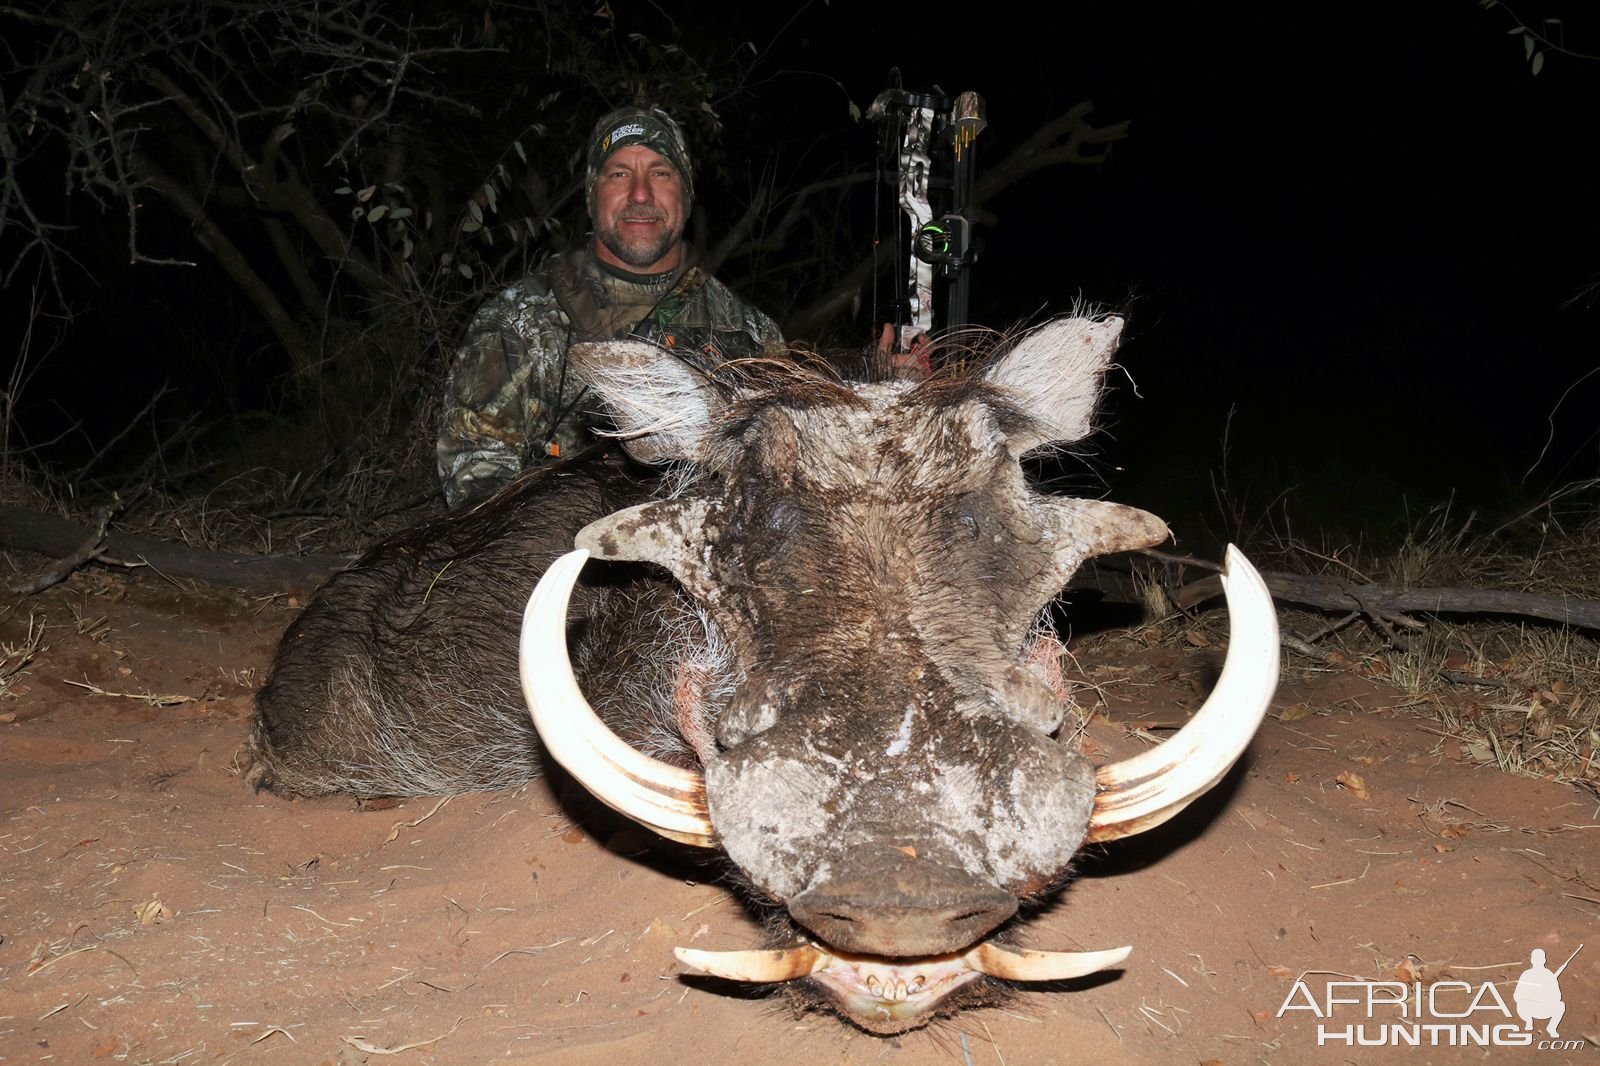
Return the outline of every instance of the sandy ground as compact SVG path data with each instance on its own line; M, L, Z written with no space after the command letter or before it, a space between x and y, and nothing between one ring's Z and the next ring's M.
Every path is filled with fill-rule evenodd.
M637 1063L1089 1063L1600 1062L1600 805L1590 793L1461 763L1458 748L1389 689L1347 673L1288 681L1242 767L1173 825L1084 856L1078 878L1032 925L1035 946L1071 949L1135 946L1123 970L1041 990L890 1040L683 972L671 948L756 946L760 932L707 866L682 853L648 849L642 833L565 809L545 782L517 791L362 810L349 801L290 802L246 790L235 759L276 638L293 613L283 599L259 602L219 589L180 590L154 577L86 573L9 610L0 641L18 643L31 615L48 626L44 646L0 703L0 1062L187 1063ZM1134 751L1138 726L1170 726L1198 704L1221 657L1218 647L1147 646L1119 634L1074 649L1107 702L1085 742L1096 757ZM1558 1047L1460 1045L1475 1035L1518 1039L1513 990L1535 947L1556 967L1588 940L1558 979L1566 1010ZM1388 981L1378 998L1406 997L1408 1007L1325 1002L1329 982ZM1415 1031L1422 1046L1353 1046L1356 1040L1395 1040ZM1334 995L1360 1001L1368 986L1346 983Z

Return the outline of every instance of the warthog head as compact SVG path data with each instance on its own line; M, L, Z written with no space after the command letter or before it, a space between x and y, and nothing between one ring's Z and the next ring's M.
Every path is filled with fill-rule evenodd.
M1121 505L1041 494L1027 483L1020 460L1028 451L1085 437L1121 321L1075 318L1036 330L982 371L961 379L848 386L795 371L768 375L760 385L715 385L652 346L613 344L583 352L588 374L613 407L623 434L643 455L690 461L706 474L672 497L620 511L583 529L574 552L551 567L528 604L522 641L523 690L549 752L605 803L675 840L722 848L756 889L784 907L794 922L794 943L768 951L678 951L687 965L736 981L809 980L862 1028L888 1034L924 1024L956 991L988 977L1054 981L1117 965L1130 951L1023 951L992 938L1027 899L1059 885L1078 849L1162 823L1222 777L1253 736L1277 682L1277 635L1271 602L1250 565L1230 550L1227 590L1235 631L1221 682L1191 723L1163 746L1099 770L1056 736L1070 703L1049 672L1061 649L1037 620L1085 558L1162 542L1168 530L1154 515ZM652 562L669 569L731 650L727 697L684 712L708 727L699 772L655 762L601 726L573 680L563 644L567 597L586 556Z

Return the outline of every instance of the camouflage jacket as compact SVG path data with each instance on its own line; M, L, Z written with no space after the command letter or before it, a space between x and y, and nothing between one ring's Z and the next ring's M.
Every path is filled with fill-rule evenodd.
M498 489L528 467L581 446L605 419L566 357L571 342L635 336L697 351L715 362L777 349L784 343L774 321L695 266L696 254L687 244L681 268L659 276L623 274L599 263L587 247L546 261L535 272L486 302L478 311L458 352L446 385L437 442L437 473L451 507Z

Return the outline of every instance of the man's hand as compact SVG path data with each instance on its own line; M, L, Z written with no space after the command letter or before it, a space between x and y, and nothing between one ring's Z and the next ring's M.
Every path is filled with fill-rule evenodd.
M932 376L930 356L931 345L926 334L920 331L912 334L906 350L896 350L896 327L886 322L882 327L877 343L877 352L880 364L886 365L899 377L918 380Z

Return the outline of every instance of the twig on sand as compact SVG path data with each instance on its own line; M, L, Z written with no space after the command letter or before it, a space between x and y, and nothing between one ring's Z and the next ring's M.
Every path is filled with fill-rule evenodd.
M465 1019L458 1019L448 1032L438 1036L389 1048L382 1047L371 1043L359 1037L345 1036L342 1041L368 1054L385 1055L397 1054L431 1045L452 1035L460 1026Z
M156 694L148 692L138 693L110 691L88 682L79 682L62 679L63 683L88 690L94 694L114 698L120 698L137 700L157 706L172 706L198 701L200 697L181 694Z
M476 973L480 974L506 957L519 954L540 955L546 950L571 942L576 937L569 936L558 939L547 944L524 948L513 948L502 952L485 963Z
M389 834L380 846L384 846L394 841L402 828L414 828L430 818L444 806L449 803L452 797L446 796L439 801L434 807L425 814L414 820L395 823Z

